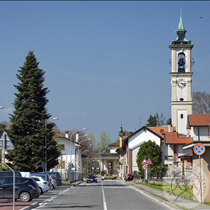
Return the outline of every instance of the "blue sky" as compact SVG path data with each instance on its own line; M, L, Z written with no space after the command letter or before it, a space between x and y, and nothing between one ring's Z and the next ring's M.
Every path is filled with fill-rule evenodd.
M170 118L171 113L170 102L171 98L170 69L169 61L171 56L169 46L176 37L180 14L180 8L182 8L184 26L187 31L186 38L191 41L194 46L192 53L195 63L192 69L193 73L192 91L205 91L209 93L210 85L209 81L210 75L209 63L210 55L210 30L209 26L210 20L210 2L206 1L176 1L161 2L143 1L118 1L114 2L108 1L72 1L20 2L13 1L9 2L0 2L0 55L1 81L0 85L1 93L0 105L5 107L0 112L0 121L8 120L8 114L13 111L14 93L18 91L12 86L19 82L16 77L17 71L23 64L28 51L32 49L39 63L39 67L46 71L44 84L50 91L47 96L49 100L47 107L52 116L60 118L56 123L61 131L86 128L88 133L92 132L98 141L102 130L109 134L112 142L117 139L121 124L124 129L134 131L145 125L150 114L163 113L166 119Z

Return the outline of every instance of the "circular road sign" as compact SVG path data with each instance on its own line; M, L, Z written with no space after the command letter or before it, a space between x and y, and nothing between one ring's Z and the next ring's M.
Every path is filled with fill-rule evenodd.
M143 165L142 164L142 169L145 170L147 169L147 164Z
M195 154L197 155L201 155L204 154L205 150L205 146L203 144L199 143L197 143L194 147L193 149Z

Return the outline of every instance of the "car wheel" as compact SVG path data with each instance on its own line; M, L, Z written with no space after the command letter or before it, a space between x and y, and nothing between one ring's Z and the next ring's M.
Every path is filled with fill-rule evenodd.
M23 202L28 202L32 200L30 194L31 193L26 192L22 192L19 197L20 201Z
M41 187L39 187L40 191L40 194L43 194L43 191Z
M97 181L96 182L97 184Z

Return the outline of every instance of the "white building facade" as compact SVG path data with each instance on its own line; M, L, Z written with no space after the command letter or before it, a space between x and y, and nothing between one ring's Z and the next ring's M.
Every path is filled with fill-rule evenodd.
M64 180L73 181L78 180L82 180L83 176L82 163L82 149L86 148L85 147L85 146L68 138L68 135L66 135L66 137L59 134L55 134L55 140L56 140L61 151L61 155L59 158L59 163L56 167L51 170L54 171L58 171L61 175Z

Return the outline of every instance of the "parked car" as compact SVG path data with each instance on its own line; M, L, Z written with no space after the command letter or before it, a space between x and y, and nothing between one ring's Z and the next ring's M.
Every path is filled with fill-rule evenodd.
M5 176L13 176L13 172L11 171L0 171L0 177ZM15 171L15 176L20 177L22 177L21 173L19 172L21 171Z
M38 176L42 178L43 178L43 180L47 182L50 189L52 188L51 180L49 174L48 173L36 172L35 173L31 173L31 176Z
M133 180L133 176L131 174L127 174L126 179L126 181L132 181Z
M57 187L57 183L55 178L51 175L50 176L50 177L52 185L52 189L55 189Z
M36 181L39 186L40 189L40 193L43 194L43 193L48 191L50 189L47 181L45 181L42 177L36 176L32 176L32 178Z
M94 174L89 174L87 177L86 183L87 181L87 183L92 182L96 182L97 184L97 176Z
M38 198L40 195L40 191L38 185L34 180L30 178L20 177L16 177L15 180L15 189L16 187L15 196L15 200L20 199L21 202L28 202L35 198ZM4 177L0 177L0 199L12 199L13 197L13 177L11 176L6 176Z
M104 180L105 178L105 176L103 175L101 175L101 179Z
M47 172L47 173L55 178L57 183L57 186L61 186L62 184L62 178L59 172Z

